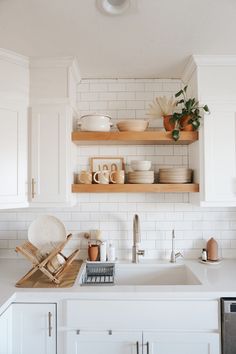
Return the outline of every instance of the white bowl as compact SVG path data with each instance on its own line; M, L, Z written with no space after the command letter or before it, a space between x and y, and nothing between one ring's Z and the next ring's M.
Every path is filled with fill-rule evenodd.
M151 166L151 161L143 160L144 161L134 160L132 161L131 162L131 168L135 171L146 171L150 170Z

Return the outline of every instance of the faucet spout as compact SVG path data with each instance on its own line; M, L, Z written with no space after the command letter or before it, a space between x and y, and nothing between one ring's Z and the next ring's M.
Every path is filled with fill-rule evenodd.
M141 236L140 235L140 224L139 217L136 213L134 216L133 223L133 245L138 245L136 244L140 243Z
M145 252L144 250L139 250L139 244L141 240L140 225L139 217L136 213L134 216L133 223L133 238L132 257L132 262L134 263L138 263L139 261L139 255L140 255L144 256Z
M176 231L172 230L172 248L170 260L171 263L176 263L176 259L179 257L183 257L183 255L179 252L175 253L175 232Z

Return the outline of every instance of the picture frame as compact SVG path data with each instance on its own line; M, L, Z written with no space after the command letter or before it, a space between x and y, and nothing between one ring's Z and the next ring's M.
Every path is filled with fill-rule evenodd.
M98 156L100 157L91 157L90 160L90 168L91 172L95 172L101 170L110 170L108 171L117 170L124 170L125 168L124 158L122 157L115 157L111 156L105 157Z

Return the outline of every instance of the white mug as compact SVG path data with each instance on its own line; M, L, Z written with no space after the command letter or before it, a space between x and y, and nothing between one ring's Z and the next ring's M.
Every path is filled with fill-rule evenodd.
M99 184L109 184L109 176L110 174L108 170L104 170L100 171L97 171L94 175L93 177L95 182Z
M110 179L113 184L124 184L125 180L125 171L123 170L113 170L110 174Z

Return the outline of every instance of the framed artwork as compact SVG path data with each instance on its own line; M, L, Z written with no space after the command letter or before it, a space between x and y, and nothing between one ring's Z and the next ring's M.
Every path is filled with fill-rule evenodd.
M101 170L107 170L111 171L116 170L123 170L125 169L124 158L122 157L102 157L98 156L100 157L94 157L90 158L90 166L91 172L95 172Z

